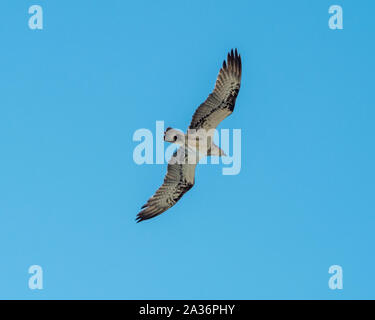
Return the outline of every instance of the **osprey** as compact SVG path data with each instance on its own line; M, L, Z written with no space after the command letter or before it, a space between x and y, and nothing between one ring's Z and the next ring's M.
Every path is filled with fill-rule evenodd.
M152 218L164 212L177 203L185 193L193 187L195 180L195 171L196 165L203 156L225 156L225 153L217 146L213 142L213 131L218 125L223 120L233 112L237 96L239 92L241 80L241 56L237 53L237 49L232 50L224 61L217 78L214 90L202 104L197 109L194 114L186 135L181 131L171 128L167 128L164 135L164 140L168 142L174 143L180 146L174 153L169 162L166 176L162 185L141 209L136 218L137 222Z

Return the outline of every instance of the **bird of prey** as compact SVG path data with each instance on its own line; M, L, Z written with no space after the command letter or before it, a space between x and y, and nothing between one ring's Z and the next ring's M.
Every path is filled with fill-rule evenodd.
M202 104L198 107L193 116L187 134L175 129L167 128L164 135L164 140L179 145L179 147L169 161L166 175L163 184L141 209L136 218L137 222L149 219L161 214L174 205L180 200L183 195L193 187L195 180L195 169L197 163L202 156L225 156L224 152L217 146L213 142L213 134L210 133L217 127L219 123L233 112L240 87L241 79L241 57L236 50L232 50L224 61L217 78L214 90ZM208 139L211 143L200 143L203 139ZM202 132L206 133L201 140Z

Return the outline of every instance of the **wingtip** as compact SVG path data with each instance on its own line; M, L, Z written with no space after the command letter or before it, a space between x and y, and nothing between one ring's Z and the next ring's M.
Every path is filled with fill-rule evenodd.
M151 216L143 215L141 211L137 216L135 220L137 224L138 223L139 223L143 221L148 220L154 217L155 216Z
M229 68L234 64L241 66L241 56L237 48L233 48L228 52L227 57L227 59L223 61L223 69L225 70Z
M241 58L241 57L237 48L232 49L228 52L227 56L227 60L228 64L230 64L235 61Z
M224 60L223 63L223 69L226 69L227 67L226 60Z
M138 213L135 220L137 224L138 223L142 221L145 220L141 213L142 212Z

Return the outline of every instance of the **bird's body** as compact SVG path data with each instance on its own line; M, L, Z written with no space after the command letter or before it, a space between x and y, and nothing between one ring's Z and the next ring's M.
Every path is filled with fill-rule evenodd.
M220 71L213 91L206 100L197 109L194 114L186 135L177 129L167 128L163 139L168 142L174 143L180 146L173 155L168 164L167 174L164 179L164 183L147 202L137 216L137 222L152 218L162 213L177 203L185 193L191 189L195 182L195 169L197 164L202 157L209 156L225 156L224 152L217 146L213 142L213 133L218 124L233 112L241 81L241 58L236 51L232 51L228 54L227 61L223 61L223 66Z

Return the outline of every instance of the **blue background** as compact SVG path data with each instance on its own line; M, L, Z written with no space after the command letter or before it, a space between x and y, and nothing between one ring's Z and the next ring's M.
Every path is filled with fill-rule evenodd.
M374 233L374 181L375 177L374 124L374 57L375 5L373 1L158 1L8 1L2 4L1 30L0 113L0 298L39 299L373 299L375 282ZM136 225L134 218L139 209L161 184L167 165L135 165L132 155L136 142L132 141L133 132L140 128L155 129L155 120L164 120L166 126L186 128L195 109L213 88L218 71L227 52L237 46L243 58L243 80L235 111L219 128L242 128L242 170L238 176L222 176L222 165L198 166L195 186L176 206L157 218ZM344 30L328 29L328 7L334 4L342 5L344 13ZM28 8L34 4L42 5L44 12L44 30L30 30ZM344 290L330 290L328 267L335 264L342 266L344 274ZM30 290L28 268L34 264L42 266L44 273L44 290Z

